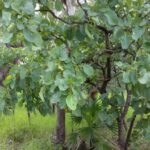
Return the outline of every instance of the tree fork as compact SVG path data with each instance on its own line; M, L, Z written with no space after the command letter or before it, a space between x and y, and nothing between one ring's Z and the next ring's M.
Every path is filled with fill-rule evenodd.
M131 134L132 129L133 125L131 120L131 124L130 126L127 134L127 138L125 138L125 134L124 127L125 117L126 115L131 102L131 89L130 91L126 85L127 95L127 97L125 105L123 110L122 111L121 115L119 116L117 120L118 124L118 144L120 148L120 150L128 150L128 142L131 135ZM134 123L134 118L133 121Z

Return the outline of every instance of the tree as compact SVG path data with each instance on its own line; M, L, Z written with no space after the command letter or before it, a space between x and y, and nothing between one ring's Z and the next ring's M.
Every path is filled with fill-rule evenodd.
M79 113L82 107L89 101L94 101L97 93L101 94L99 98L102 102L102 107L100 111L100 120L109 126L113 126L117 121L118 125L118 144L121 150L126 150L128 149L134 125L138 128L137 123L134 124L137 115L141 116L140 121L149 119L149 107L150 103L149 94L149 90L150 68L148 64L150 60L149 47L149 28L148 24L149 10L149 3L145 0L132 1L128 0L120 1L122 0L104 1L100 0L92 1L86 1L82 3L78 0L73 2L69 0L64 1L32 0L30 1L20 0L1 1L3 39L3 43L11 43L11 45L18 43L22 43L23 55L20 59L22 64L14 66L8 73L14 77L9 84L4 85L11 91L15 89L16 92L21 92L23 96L22 102L25 102L28 110L32 111L36 108L44 115L50 112L52 104L56 104L58 108L58 118L60 118L57 131L56 142L62 144L65 140L65 113L64 109L67 107L73 114ZM133 112L130 118L126 117L130 108ZM62 124L62 129L60 132L60 121Z

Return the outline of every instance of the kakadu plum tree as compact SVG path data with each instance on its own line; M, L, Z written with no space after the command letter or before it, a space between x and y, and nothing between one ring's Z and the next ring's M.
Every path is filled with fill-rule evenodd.
M143 127L139 125L141 122L147 127L150 116L150 47L150 29L149 22L150 6L147 0L67 0L1 0L0 4L2 41L3 45L1 49L1 54L0 67L3 66L0 70L0 90L2 99L6 98L3 104L2 110L4 110L13 104L17 103L17 92L21 93L23 99L18 103L25 104L29 113L38 108L41 114L46 115L52 111L52 105L57 106L57 116L58 122L56 132L56 139L54 136L54 142L61 145L65 148L65 112L66 107L70 113L86 120L93 113L93 109L87 109L83 110L83 108L91 108L96 103L100 107L94 107L98 112L94 119L87 122L91 125L98 125L100 121L107 126L112 127L117 124L118 139L116 139L118 146L120 150L127 150L132 140L132 135L134 128L139 129ZM86 149L96 149L95 140L91 138L89 143L84 139L82 139ZM21 63L18 63L4 63L4 52L11 53L9 61L16 59ZM11 100L12 94L15 95L15 101ZM1 73L6 74L1 77Z

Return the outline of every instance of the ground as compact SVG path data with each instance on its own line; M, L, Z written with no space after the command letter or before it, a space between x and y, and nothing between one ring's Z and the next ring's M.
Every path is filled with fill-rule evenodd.
M29 121L26 109L24 108L17 107L17 108L14 115L1 115L0 118L0 150L54 150L53 145L51 142L52 136L54 135L56 123L56 118L55 114L53 114L45 116L41 116L38 112L34 113L31 114L31 120L30 124ZM131 150L149 150L150 144L150 142L148 141L143 140L141 136L141 139L140 139L131 145ZM66 124L67 126L67 135L71 131L72 125L70 117L71 116L67 114ZM137 149L137 145L138 145L138 149Z
M11 115L7 116L3 115L0 117L0 150L50 150L54 148L52 148L51 139L53 134L55 130L56 120L56 119L55 115L52 115L42 116L38 113L34 114L31 115L31 123L29 123L28 116L26 110L23 108L17 108L15 112L15 115ZM70 122L68 120L67 125L68 127Z

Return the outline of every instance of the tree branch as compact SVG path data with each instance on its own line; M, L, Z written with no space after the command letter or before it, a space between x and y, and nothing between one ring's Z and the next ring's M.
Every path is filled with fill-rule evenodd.
M126 149L127 148L129 143L132 132L134 123L136 118L136 115L134 115L131 121L128 132L127 133L126 141L125 144Z
M112 69L111 62L111 56L112 52L107 58L106 67L106 73L107 71L106 78L104 75L104 80L101 87L101 93L106 93L106 88L108 84L108 83L111 79L111 67ZM106 31L105 34L105 44L106 50L110 50L109 36L109 32Z
M106 34L110 34L113 32L111 30L107 30L106 28L100 25L95 25L95 23L87 21L88 20L81 22L77 22L75 21L69 22L57 16L51 9L47 8L48 9L39 9L34 11L36 11L43 12L41 11L45 12L48 12L56 19L68 25L78 25L85 24L89 24L96 27L98 29Z
M131 102L131 89L130 91L126 85L127 93L127 99L125 104L124 109L120 117L123 119L125 116L127 112Z
M83 8L81 2L80 4L79 0L77 0L77 2L80 7L83 11L85 15L85 19L89 20L89 16L87 10Z
M69 24L70 26L70 23L63 19L57 16L52 10L47 8L48 9L42 9L34 10L38 12L38 11L41 12L48 12L55 18L66 24Z

